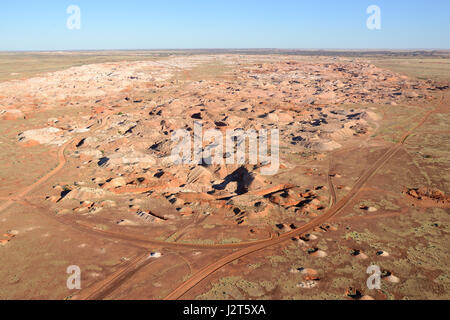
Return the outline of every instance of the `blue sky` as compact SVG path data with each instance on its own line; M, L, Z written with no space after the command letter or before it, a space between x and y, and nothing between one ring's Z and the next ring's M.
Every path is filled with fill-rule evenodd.
M282 48L401 49L432 48L450 49L450 0L444 0L292 0L161 0L157 1L149 0L27 0L1 0L0 5L0 50L77 50L110 49L213 48ZM366 12L367 7L374 4L381 8L382 30L369 30L366 26L366 21L369 16ZM69 16L66 12L67 7L72 4L81 7L81 30L70 30L65 26Z

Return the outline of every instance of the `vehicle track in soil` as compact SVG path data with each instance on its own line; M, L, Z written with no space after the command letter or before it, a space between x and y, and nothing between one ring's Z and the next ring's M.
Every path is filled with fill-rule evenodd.
M149 266L158 262L158 260L150 258L150 253L146 251L146 252L140 254L136 257L122 265L119 269L102 280L93 284L85 289L83 289L69 299L71 300L99 300L104 299L116 291L119 287L140 270L147 266ZM180 258L188 268L190 274L192 275L193 269L189 260L177 251L167 250L167 252ZM171 268L181 266L178 264L174 264ZM160 275L156 275L157 278Z
M73 296L71 300L100 300L105 298L130 277L145 266L150 264L156 262L156 260L150 258L150 254L146 252L139 255L125 264L117 271L91 286L86 289L81 291L77 295Z
M329 208L333 207L336 204L337 200L336 190L335 189L332 178L333 174L332 172L333 170L333 157L331 154L329 162L329 166L327 176L327 180L330 196L329 204Z
M58 165L54 169L47 173L32 184L25 188L13 197L8 198L6 202L0 206L0 212L4 211L16 202L23 199L28 194L39 186L47 181L61 171L64 167L67 161L65 155L65 151L68 146L73 144L76 141L83 138L88 136L90 134L86 133L72 138L61 146L58 151ZM95 122L86 128L90 128L97 123L100 126L93 130L95 131L99 130L106 125L106 121L104 124L102 119Z

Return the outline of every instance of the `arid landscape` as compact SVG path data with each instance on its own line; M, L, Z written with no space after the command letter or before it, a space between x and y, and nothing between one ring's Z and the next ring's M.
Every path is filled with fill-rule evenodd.
M150 299L213 300L292 299L363 300L450 299L450 126L450 53L446 51L424 52L339 52L248 50L198 51L135 51L0 53L0 299L145 300ZM233 154L223 153L223 164L209 163L205 157L216 141L201 139L199 163L175 164L171 156L177 144L172 135L182 128L196 137L195 123L201 123L204 130L279 130L279 167L275 174L262 174L270 164L263 158L256 164L227 162ZM67 287L68 266L80 266L82 289L72 290ZM381 268L381 289L369 289L367 268L373 264Z

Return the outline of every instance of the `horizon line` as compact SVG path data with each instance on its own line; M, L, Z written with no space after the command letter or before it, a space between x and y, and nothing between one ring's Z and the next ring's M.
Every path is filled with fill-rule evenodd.
M230 51L237 51L241 50L246 51L256 50L257 51L262 50L285 51L325 51L323 52L335 51L376 52L384 51L399 52L405 52L424 51L428 52L439 51L445 51L450 52L450 48L272 48L268 47L268 48L261 47L259 48L158 48L146 49L142 48L120 49L22 49L18 50L0 49L0 52L4 53L27 52L87 52L110 51L198 51L207 50Z

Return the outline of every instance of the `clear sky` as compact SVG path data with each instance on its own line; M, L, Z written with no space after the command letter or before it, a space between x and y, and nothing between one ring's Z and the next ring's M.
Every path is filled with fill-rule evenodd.
M275 0L78 0L0 0L0 50L77 50L112 49L259 48L278 48L407 49L430 48L450 49L450 0ZM368 17L366 10L369 5L378 5L381 10L381 30L369 30L365 24ZM81 30L69 30L65 24L70 15L66 12L68 5L78 5L81 10Z

